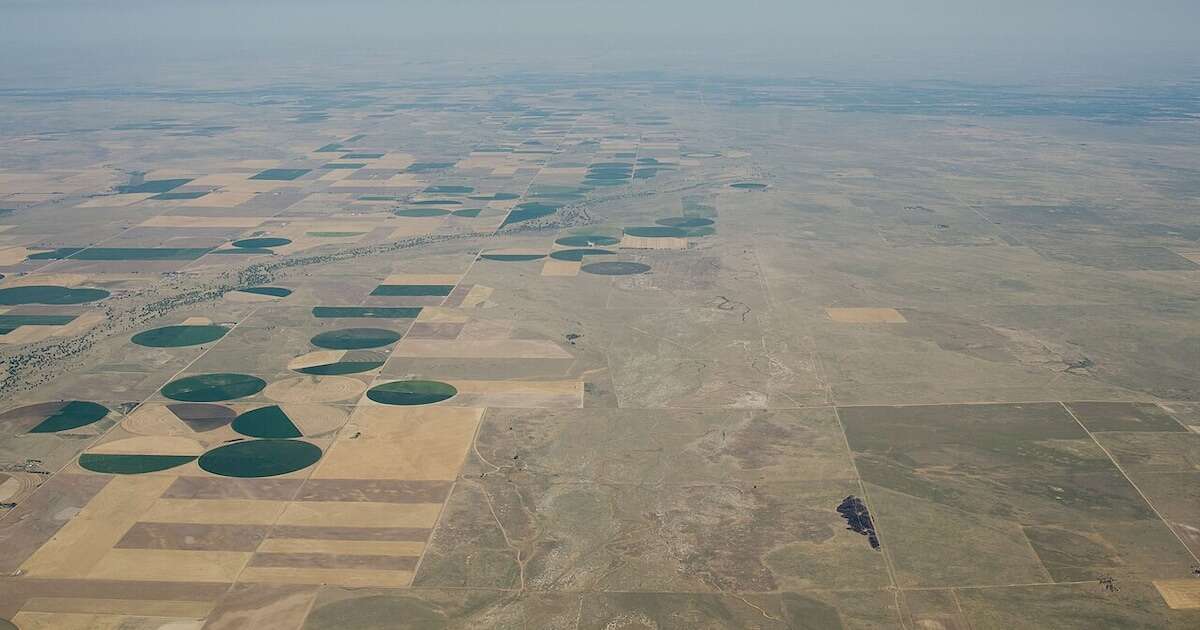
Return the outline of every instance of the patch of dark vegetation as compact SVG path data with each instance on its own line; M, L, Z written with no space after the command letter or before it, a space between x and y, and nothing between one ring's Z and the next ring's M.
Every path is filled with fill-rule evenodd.
M65 247L49 251L36 253L27 257L31 260L56 260L69 258L75 260L100 261L110 261L133 260L143 261L156 260L195 260L213 250L206 248L172 248L168 247L146 248Z
M836 509L847 522L847 529L866 536L872 549L880 550L880 543L866 504L858 497L852 495L845 498Z
M88 288L73 288L50 285L31 285L27 286L0 289L0 305L10 306L28 304L61 305L79 304L97 301L109 297L110 293L102 289Z
M302 433L282 409L277 404L252 410L240 414L232 423L233 430L242 435L258 438L295 438L302 437Z
M623 229L624 233L631 236L649 238L685 238L688 234L686 230L677 227L659 226L637 226Z
M188 192L167 192L158 194L149 198L152 200L190 200L199 198L209 194L208 191L190 191Z
M554 214L562 206L559 204L537 202L527 202L518 205L509 213L500 227L503 228L512 224L524 222Z
M75 315L29 314L28 315L14 314L0 314L0 328L6 329L9 332L22 326L63 326L77 319Z
M424 173L441 170L448 169L454 166L455 162L417 162L412 164L404 170L408 173Z
M279 237L257 237L238 240L231 243L234 247L251 249L279 247L293 243L290 239Z
M292 181L310 172L311 169L266 169L251 177L250 179L276 181Z
M291 294L293 290L282 287L266 286L255 286L238 289L238 291L251 294L282 298Z
M184 402L215 402L236 399L256 394L266 386L266 382L254 376L232 373L216 373L212 374L201 374L177 379L164 386L160 391L165 397Z
M131 339L133 343L148 347L183 347L203 344L215 341L222 337L230 330L226 327L217 325L178 325L152 329L134 335Z
M84 469L103 474L142 474L171 469L193 461L197 457L184 455L122 454L98 454L86 453L79 456L79 465Z
M368 390L367 397L371 400L382 404L407 406L432 404L446 400L457 394L457 389L449 384L436 381L412 380L406 380L387 383L375 386Z
M159 194L167 192L188 183L192 179L164 179L162 180L149 180L134 184L124 185L117 187L117 192L125 194L132 193L150 193Z
M55 433L85 426L95 423L107 416L110 411L105 407L97 403L86 401L70 401L63 404L61 408L49 415L41 422L28 432L33 433Z
M594 248L579 248L577 249L567 249L555 251L550 254L550 257L556 260L579 262L586 256L603 255L612 255L616 253L609 250Z
M321 348L341 350L353 350L380 347L393 343L402 337L401 333L386 329L370 328L351 328L324 332L315 336L310 340L313 345Z
M371 292L370 296L399 297L444 297L449 295L453 289L455 285L396 285L380 284Z
M271 477L303 469L317 462L322 454L321 449L313 444L299 440L289 439L256 439L222 446L207 452L199 458L199 466L207 472L228 477L251 478Z
M589 235L585 234L564 237L556 240L555 243L565 247L585 247L608 246L617 244L619 239L611 236L595 235Z

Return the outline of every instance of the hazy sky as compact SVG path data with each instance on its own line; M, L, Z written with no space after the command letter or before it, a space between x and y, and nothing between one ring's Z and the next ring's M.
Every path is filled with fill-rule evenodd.
M398 0L0 0L0 77L11 83L184 82L179 73L220 67L230 81L308 68L318 76L342 66L357 81L391 64L399 69L420 62L455 62L531 70L666 70L787 76L1049 80L1064 76L1165 79L1190 78L1200 56L1200 0L860 0L847 2L796 0L450 0L428 1Z

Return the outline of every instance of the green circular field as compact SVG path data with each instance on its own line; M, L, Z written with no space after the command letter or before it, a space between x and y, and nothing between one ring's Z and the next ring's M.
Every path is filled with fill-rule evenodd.
M643 226L625 228L623 233L637 237L660 238L679 238L687 236L687 232L681 228L664 226Z
M90 471L105 474L140 474L165 470L185 464L195 460L196 456L182 455L107 454L92 454L86 453L79 456L79 465L83 468Z
M598 275L635 275L645 273L650 270L650 266L640 263L634 262L612 261L604 261L581 266L581 270L588 273Z
M397 210L392 213L399 217L415 218L444 216L450 214L450 211L442 208L410 208L408 209Z
M550 257L557 260L580 262L584 256L597 255L611 255L616 252L604 249L589 248L579 248L575 249L568 249L551 252Z
M245 478L257 478L275 476L297 471L312 465L320 459L322 452L319 447L304 441L284 439L260 439L239 442L220 447L205 453L199 458L199 465L204 471L223 476Z
M695 228L713 225L714 221L712 219L696 217L670 217L655 221L658 225L663 226L681 228Z
M130 340L139 345L150 347L182 347L203 344L218 340L230 330L226 327L217 325L175 325L148 330L134 335Z
M278 405L273 405L248 411L238 416L232 423L233 430L242 435L258 438L293 438L302 437L302 433Z
M400 339L403 335L392 330L376 328L348 328L321 333L311 338L311 343L315 346L328 349L349 350L372 348L388 345Z
M371 400L382 404L407 406L432 404L449 399L457 394L457 389L451 385L437 381L415 380L406 380L387 383L373 387L367 391L367 397Z
M555 243L562 246L573 247L610 246L618 243L619 239L611 236L593 235L574 235L557 239Z
M290 239L279 237L257 237L239 240L232 243L233 247L244 248L265 248L278 247L293 243Z
M45 285L30 285L0 289L0 305L8 306L30 304L62 305L79 304L101 300L111 295L108 291L92 288L83 288L75 289L61 286Z
M732 188L750 190L761 190L767 188L766 184L754 182L740 182L729 185Z
M161 392L165 397L186 402L212 402L230 400L256 394L266 386L266 382L254 376L234 373L215 373L197 375L178 379L169 383L162 388Z
M108 415L109 409L97 403L86 401L64 401L66 402L43 403L15 409L0 416L0 421L10 418L37 422L28 433L55 433L83 427L99 421Z
M621 180L628 179L631 175L631 173L626 171L590 171L585 177L585 179L592 180Z

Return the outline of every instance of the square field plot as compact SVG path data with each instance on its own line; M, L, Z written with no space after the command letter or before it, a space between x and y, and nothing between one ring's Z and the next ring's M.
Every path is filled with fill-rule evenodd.
M1056 403L839 408L839 412L860 475L867 488L872 512L880 530L884 549L892 554L901 586L979 586L1033 582L1073 582L1108 575L1146 579L1187 575L1191 556L1136 489L1067 410ZM1109 436L1167 436L1162 433L1105 433Z
M295 180L310 172L310 169L268 169L258 173L250 178L256 180L285 181L290 181Z

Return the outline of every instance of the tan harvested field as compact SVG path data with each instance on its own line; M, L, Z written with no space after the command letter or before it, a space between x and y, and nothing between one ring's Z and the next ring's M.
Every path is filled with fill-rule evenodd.
M595 80L363 83L332 90L279 84L266 93L232 85L206 93L93 94L87 108L58 93L0 94L7 115L0 140L0 599L0 628L224 629L417 628L1200 628L1200 377L1194 297L1200 270L1194 175L1200 163L1200 126L1166 111L1109 125L1070 98L984 88L912 86L901 100L874 84L730 83L613 76ZM1034 100L1038 117L1005 109ZM65 129L42 141L43 124Z

